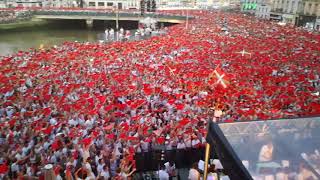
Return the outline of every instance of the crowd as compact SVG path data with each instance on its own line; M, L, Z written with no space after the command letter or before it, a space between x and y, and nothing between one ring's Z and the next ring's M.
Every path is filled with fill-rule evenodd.
M1 11L0 9L0 24L8 23L12 23L15 22L29 19L33 16L32 15L31 11L26 10L7 10Z
M180 149L203 146L206 133L206 121L213 117L218 121L228 122L250 120L258 120L316 115L320 114L319 89L320 35L303 31L297 28L279 26L271 22L260 22L252 17L234 13L199 11L191 11L190 14L197 18L189 22L187 31L184 24L171 26L166 35L154 37L147 40L121 43L117 42L107 44L67 42L60 46L39 50L35 49L0 58L0 178L5 179L29 178L38 177L43 180L46 169L53 170L58 179L71 179L75 178L90 179L129 179L135 171L134 153L151 151L155 146L164 146L168 149Z
M9 12L11 11L4 11L0 12L0 23L4 23L13 21L15 19L15 15L13 11Z

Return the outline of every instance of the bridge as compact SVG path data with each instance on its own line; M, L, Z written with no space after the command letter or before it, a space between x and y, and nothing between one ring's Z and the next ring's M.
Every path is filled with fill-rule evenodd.
M143 19L147 17L154 18L159 22L176 23L184 23L187 17L185 16L179 15L168 14L156 13L145 13L142 17L141 13L136 11L132 12L126 12L122 11L118 12L112 11L84 11L82 10L70 11L48 10L38 10L34 12L34 17L40 19L53 20L57 20L61 19L62 20L71 19L82 20L86 20L87 25L88 27L92 27L93 21L96 20L101 20L124 21L138 21ZM188 18L192 19L194 17L188 17Z

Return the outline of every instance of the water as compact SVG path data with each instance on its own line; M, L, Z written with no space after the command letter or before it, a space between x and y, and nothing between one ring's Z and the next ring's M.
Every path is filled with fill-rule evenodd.
M55 30L55 29L49 30L51 29L43 30L32 31L16 32L4 32L6 33L1 32L0 37L0 56L9 55L7 54L12 54L20 50L27 50L31 48L38 48L42 45L45 47L53 46L54 45L58 45L66 41L86 41L93 42L98 40L99 31L80 29Z
M97 42L102 40L106 41L106 37L104 31L105 27L99 27L92 30L87 29L85 26L77 24L70 24L60 23L58 24L45 24L40 26L34 26L27 28L18 28L7 30L0 30L0 56L4 56L8 55L13 54L21 50L26 51L31 48L39 48L42 46L45 48L61 44L67 41L90 42ZM138 40L134 35L135 30L131 30L131 40ZM109 38L107 41L109 42L113 40Z

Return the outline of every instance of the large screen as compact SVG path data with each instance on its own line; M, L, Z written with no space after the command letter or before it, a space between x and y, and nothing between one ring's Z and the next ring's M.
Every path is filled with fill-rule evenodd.
M287 177L290 179L320 179L320 117L313 118L289 119L277 120L231 123L223 123L218 125L232 148L254 179L264 179L268 177L276 179Z

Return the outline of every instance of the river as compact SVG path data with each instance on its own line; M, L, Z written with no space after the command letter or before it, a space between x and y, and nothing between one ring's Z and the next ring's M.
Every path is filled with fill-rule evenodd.
M42 46L48 47L61 44L67 41L90 42L96 42L100 40L106 40L104 30L107 27L102 27L105 25L99 25L90 30L86 28L83 24L78 22L74 23L63 22L47 24L49 23L42 23L35 26L31 25L30 27L24 27L5 29L6 30L0 28L0 56L4 56L12 54L17 52L21 50L25 51L31 48L38 48ZM134 35L135 30L130 30L131 34ZM132 38L137 39L133 35ZM110 39L107 41L111 41Z

